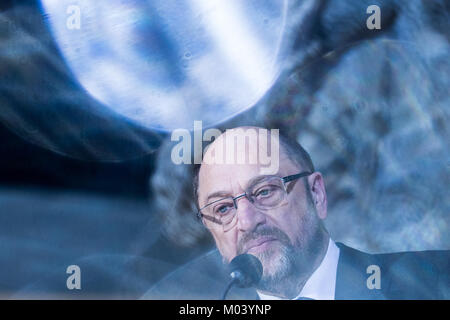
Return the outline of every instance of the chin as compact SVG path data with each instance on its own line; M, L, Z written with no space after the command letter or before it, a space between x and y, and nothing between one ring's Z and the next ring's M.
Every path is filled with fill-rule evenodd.
M263 279L272 279L282 277L288 273L291 268L291 260L288 255L287 248L279 247L275 247L277 248L269 249L261 253L255 255L261 262L263 266Z

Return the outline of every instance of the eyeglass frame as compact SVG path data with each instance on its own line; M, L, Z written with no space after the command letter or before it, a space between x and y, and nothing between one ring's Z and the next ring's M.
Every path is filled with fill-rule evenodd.
M222 225L222 222L218 220L214 217L201 213L201 209L202 210L209 206L222 200L231 198L233 201L234 209L237 210L237 200L245 196L253 206L253 202L247 196L247 191L241 194L234 197L231 196L222 198L209 203L204 206L197 211L197 218L200 219L205 218L210 221L219 225ZM285 177L272 176L268 176L268 178L273 177L277 177L281 179L283 183L284 189L287 195L286 183L308 176L315 172L304 171L306 172L301 172L297 174L285 176Z

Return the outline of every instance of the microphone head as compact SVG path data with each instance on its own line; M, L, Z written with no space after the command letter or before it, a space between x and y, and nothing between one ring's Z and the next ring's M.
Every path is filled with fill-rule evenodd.
M236 286L242 288L246 288L256 286L259 282L262 276L263 271L263 267L260 261L254 256L250 254L242 254L237 256L230 262L229 267L231 277L235 280Z

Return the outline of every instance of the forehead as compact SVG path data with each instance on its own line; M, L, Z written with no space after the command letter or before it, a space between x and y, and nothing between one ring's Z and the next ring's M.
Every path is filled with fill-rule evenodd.
M223 192L232 195L242 192L248 187L249 182L256 177L261 176L261 164L209 164L203 163L199 172L199 185L198 189L199 203L200 205L204 204L208 195L217 192ZM288 175L298 173L298 166L295 165L282 149L280 149L279 158L279 164L278 171L274 174L281 177Z

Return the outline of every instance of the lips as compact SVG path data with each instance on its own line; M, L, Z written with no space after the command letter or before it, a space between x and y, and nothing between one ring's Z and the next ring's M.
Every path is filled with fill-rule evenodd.
M277 240L277 239L273 237L272 237L265 236L261 237L251 241L245 246L244 251L245 252L247 252L251 250L252 249L256 249L266 243Z

